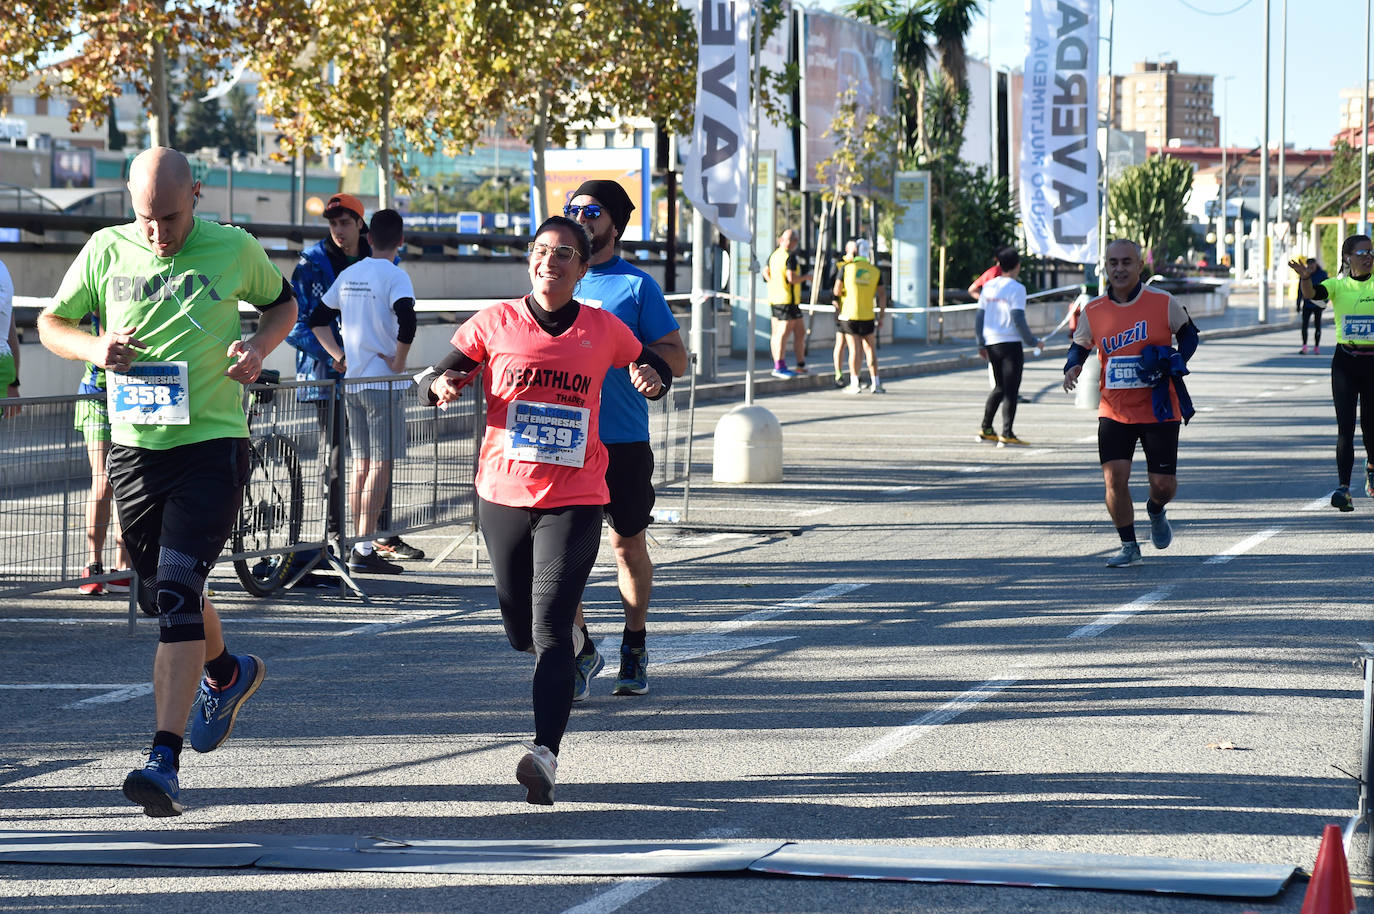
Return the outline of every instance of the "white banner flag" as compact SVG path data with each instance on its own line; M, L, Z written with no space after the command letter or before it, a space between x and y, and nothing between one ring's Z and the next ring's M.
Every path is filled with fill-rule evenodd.
M694 208L732 240L749 242L748 188L750 3L701 0L698 24L699 63L693 133L687 160L684 189Z
M1097 0L1027 0L1027 50L1023 83L1020 205L1029 251L1079 264L1097 263L1098 255L1097 67L1099 35Z

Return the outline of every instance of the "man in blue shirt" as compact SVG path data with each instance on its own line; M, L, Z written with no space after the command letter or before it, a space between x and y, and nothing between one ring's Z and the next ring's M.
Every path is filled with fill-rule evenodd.
M653 572L645 535L655 498L652 482L653 454L649 439L647 400L632 387L626 368L609 371L601 399L600 437L610 456L606 476L610 497L605 514L610 526L625 621L620 654L620 669L612 694L641 695L648 692L645 635ZM609 311L628 325L642 343L665 360L676 378L685 374L689 360L678 326L658 285L649 275L617 256L616 247L635 208L624 188L612 180L587 180L575 191L563 213L583 225L591 242L590 266L575 295L581 303ZM589 693L589 681L605 664L587 631L581 605L575 620L585 639L577 660L574 699L583 700Z

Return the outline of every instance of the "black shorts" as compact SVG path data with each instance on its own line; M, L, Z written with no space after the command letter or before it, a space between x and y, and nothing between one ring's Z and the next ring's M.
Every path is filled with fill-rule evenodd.
M609 458L605 477L609 492L609 500L605 510L607 521L617 534L627 537L633 536L646 529L652 521L652 512L655 502L655 494L652 482L654 466L654 455L650 442L605 444Z
M220 438L163 450L142 449L115 444L110 449L107 466L125 542L135 570L143 581L157 581L160 550L164 546L213 565L236 523L250 466L248 439Z
M1114 460L1132 460L1137 442L1141 444L1146 458L1148 473L1172 476L1176 475L1180 422L1164 422L1131 424L1123 423L1100 416L1098 434L1099 459L1103 463Z
M803 315L800 305L796 304L772 304L770 306L773 320L792 320L801 319Z
M862 337L870 335L874 333L876 322L875 320L847 320L837 319L837 329L842 333L854 335Z

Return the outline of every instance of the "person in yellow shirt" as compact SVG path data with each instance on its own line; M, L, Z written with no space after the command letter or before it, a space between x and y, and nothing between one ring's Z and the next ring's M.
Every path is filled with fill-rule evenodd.
M767 284L769 301L772 314L771 327L771 352L774 362L773 377L788 378L807 373L805 362L806 336L801 305L802 283L812 281L812 274L802 274L796 252L799 242L798 233L788 228L779 236L777 249L771 254L762 274ZM785 354L789 335L792 339L797 367L794 372L787 368Z
M876 333L882 322L887 302L879 268L871 262L871 245L867 239L851 239L846 245L845 260L833 287L837 310L837 332L843 334L848 345L851 380L846 392L857 395L861 390L859 352L861 346L865 356L874 393L885 393L877 372Z

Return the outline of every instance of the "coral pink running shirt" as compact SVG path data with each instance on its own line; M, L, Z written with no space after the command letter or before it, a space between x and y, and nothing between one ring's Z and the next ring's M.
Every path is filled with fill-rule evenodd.
M605 478L607 455L597 430L602 386L609 369L625 367L639 355L643 346L626 324L607 311L581 306L572 327L553 337L533 319L523 298L486 308L461 325L450 340L455 349L485 366L483 382L487 411L487 424L483 438L476 480L477 493L488 501L506 506L550 508L574 505L604 505L609 499Z

